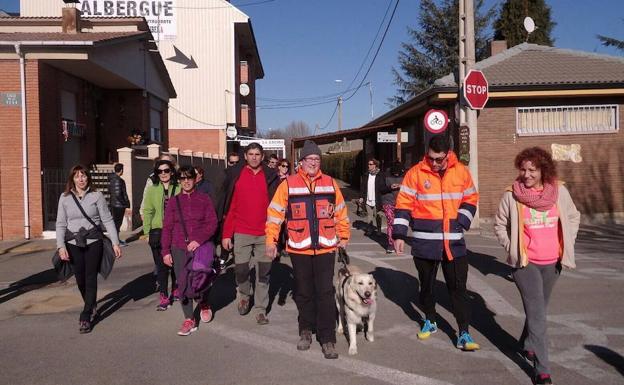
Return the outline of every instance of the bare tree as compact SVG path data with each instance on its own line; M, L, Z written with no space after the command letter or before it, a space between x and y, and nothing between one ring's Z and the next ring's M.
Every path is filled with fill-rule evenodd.
M291 143L293 138L297 138L306 137L312 135L312 132L308 124L302 121L293 121L283 128L270 129L263 132L259 132L257 136L268 139L284 139L287 152L290 150Z

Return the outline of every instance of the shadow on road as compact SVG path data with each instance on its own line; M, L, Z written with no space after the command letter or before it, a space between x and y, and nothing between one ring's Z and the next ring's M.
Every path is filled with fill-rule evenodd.
M209 297L209 301L214 314L216 314L221 309L225 307L234 301L236 297L236 285L234 277L234 269L231 267L218 277L210 290Z
M495 256L474 252L468 249L468 260L470 265L478 270L484 276L491 274L501 277L513 283L511 276L511 267L505 263L501 262Z
M135 301L139 301L151 295L156 292L155 278L151 272L138 277L127 283L119 289L98 300L98 304L97 315L94 320L93 325L94 326L108 317L121 308L131 300Z
M277 260L276 259L273 263L271 268L269 288L269 304L267 308L267 314L271 309L276 296L277 298L277 304L281 306L285 305L288 294L294 291L294 276L292 267Z
M383 232L379 233L375 233L368 235L365 232L367 231L368 225L365 221L359 220L355 220L352 224L353 228L363 232L365 237L379 244L382 248L387 249L388 247L387 235Z
M0 304L8 301L28 292L42 288L53 283L58 282L58 278L54 269L50 269L35 274L10 284L8 288L0 290Z
M594 345L584 345L585 349L595 354L595 355L606 363L614 367L618 371L620 375L624 376L624 357L618 353L606 347Z
M478 293L468 291L469 307L471 311L471 326L481 334L504 355L526 373L529 377L533 374L531 365L520 355L518 340L501 327L496 321L494 313L488 309L484 300ZM399 306L411 321L422 322L423 311L419 300L419 282L414 276L397 270L377 267L373 273L376 280L385 297ZM452 306L445 282L436 279L434 291L436 298L436 305L441 306L452 313ZM437 319L438 328L445 333L453 345L456 340L455 320L446 320L438 314ZM502 271L502 267L495 267ZM415 309L419 308L421 314ZM415 324L415 329L420 327Z

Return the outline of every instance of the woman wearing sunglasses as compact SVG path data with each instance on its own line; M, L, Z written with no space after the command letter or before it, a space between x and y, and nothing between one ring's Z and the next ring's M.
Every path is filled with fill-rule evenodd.
M162 241L162 260L166 265L174 268L178 277L180 277L181 305L185 319L177 335L186 336L197 330L197 322L194 315L193 299L187 298L188 292L188 279L185 279L185 267L194 264L190 261L194 256L194 252L203 245L211 240L216 231L217 225L217 219L213 203L208 195L196 190L196 171L192 166L188 165L179 168L179 179L182 192L171 200L165 211ZM208 289L198 294L199 310L199 318L206 323L212 320L213 314L208 302Z
M175 275L174 271L163 263L161 252L161 237L163 225L163 220L165 209L170 202L172 197L178 194L181 190L180 186L176 184L174 164L168 160L158 160L155 164L152 180L153 184L146 190L143 215L144 213L143 228L144 234L149 237L149 242L157 272L157 282L159 290L159 303L156 310L161 311L167 310L176 297L175 289L176 285ZM168 286L169 275L171 275L172 293L172 298L169 297Z
M284 158L280 160L278 168L278 175L281 181L287 178L290 173L290 164L288 160Z

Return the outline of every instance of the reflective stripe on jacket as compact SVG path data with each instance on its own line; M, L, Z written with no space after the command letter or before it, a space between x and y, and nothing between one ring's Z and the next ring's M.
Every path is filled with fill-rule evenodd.
M290 176L280 184L267 210L266 237L267 244L274 244L278 241L282 222L286 221L286 226L288 238L286 251L301 254L320 254L334 251L340 239L349 239L350 233L350 227L346 204L339 188L332 178L321 173L312 178L308 177L301 169L297 174Z
M404 239L410 243L413 255L420 258L441 260L445 252L449 260L466 255L464 231L469 229L477 208L479 195L473 183L469 170L459 161L453 152L449 151L447 156L448 164L443 176L431 169L425 158L408 171L404 178L396 201L395 218L393 225L393 239Z

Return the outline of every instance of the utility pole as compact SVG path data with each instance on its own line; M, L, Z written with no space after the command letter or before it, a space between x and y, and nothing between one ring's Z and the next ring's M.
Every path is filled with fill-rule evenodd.
M474 67L475 61L475 44L474 21L474 0L459 0L459 69L458 96L460 103L460 127L464 126L468 126L469 130L469 144L470 154L469 167L474 183L477 188L479 184L478 171L477 125L477 111L468 107L462 97L462 86L465 78L469 71ZM472 226L478 228L479 224L478 216L479 212L477 211Z
M338 96L338 131L342 130L342 96Z

